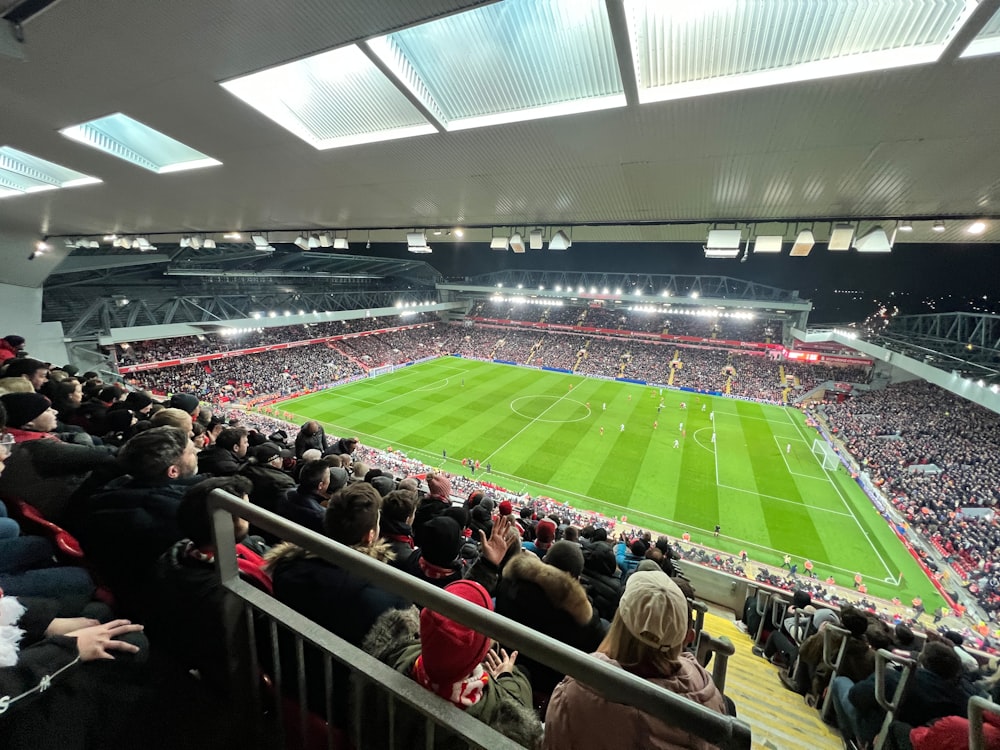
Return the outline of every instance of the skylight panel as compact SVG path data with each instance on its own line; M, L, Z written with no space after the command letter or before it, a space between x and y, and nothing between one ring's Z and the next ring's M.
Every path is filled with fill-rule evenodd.
M334 50L228 81L220 84L236 96L317 149L326 149L434 133L436 129L356 45Z
M963 57L969 57L994 54L1000 53L1000 10L998 10L961 55Z
M117 113L66 128L59 132L67 137L158 174L188 170L220 165L220 162L200 152L121 113Z
M598 0L507 0L409 28L368 42L373 52L431 112L439 113L445 129L455 130L623 106L625 98L604 1Z
M641 102L651 102L935 62L975 7L964 0L880 0L874 3L851 0L702 0L695 2L661 2L657 0L625 0L634 64Z
M77 186L101 183L99 179L31 155L9 146L5 146L0 149L0 198Z

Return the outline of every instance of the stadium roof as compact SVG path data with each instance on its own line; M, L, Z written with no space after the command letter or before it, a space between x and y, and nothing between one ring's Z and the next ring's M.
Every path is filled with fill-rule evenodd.
M1000 0L743 1L721 0L666 4L641 0L408 0L306 0L293 4L247 0L239 5L173 0L168 3L55 2L33 18L25 8L47 4L5 2L0 11L22 19L23 44L0 27L0 144L15 150L0 153L0 280L37 287L66 254L64 246L28 262L30 243L42 236L102 238L107 235L244 231L352 231L350 242L404 240L407 228L482 228L468 240L510 230L573 228L573 242L704 240L707 222L776 220L773 231L792 237L803 226L825 235L825 220L913 220L912 241L960 242L1000 240L1000 221L988 221L981 234L968 235L969 220L998 215L1000 154L997 150Z

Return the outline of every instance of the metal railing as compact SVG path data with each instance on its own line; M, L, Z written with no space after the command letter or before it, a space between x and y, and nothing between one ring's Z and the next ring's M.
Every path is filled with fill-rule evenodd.
M279 625L295 635L300 729L305 736L308 722L303 647L304 641L326 652L324 669L326 696L332 695L332 659L386 692L392 702L401 702L425 716L425 746L433 747L434 723L475 746L499 750L518 746L495 731L391 668L240 579L237 565L232 515L246 519L253 524L418 605L431 608L584 683L609 700L633 706L671 725L680 726L718 747L743 750L751 746L751 729L745 722L715 712L627 672L608 665L558 641L447 592L218 489L209 498L217 552L217 568L223 586L244 600L251 638L247 645L253 673L258 672L254 611L266 618L276 667L275 688L280 697L286 676L280 673L277 638ZM237 695L247 700L246 717L260 724L263 705L257 683L249 688L240 685ZM275 711L280 733L286 734L281 711ZM329 736L327 744L332 748L335 742ZM257 736L267 734L262 726ZM356 740L361 728L354 727Z
M987 750L987 746L984 731L984 711L1000 716L1000 705L982 697L974 696L969 701L968 709L969 731L969 750Z

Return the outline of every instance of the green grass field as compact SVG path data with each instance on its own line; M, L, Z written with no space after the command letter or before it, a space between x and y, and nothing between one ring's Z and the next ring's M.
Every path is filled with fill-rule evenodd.
M479 476L513 491L548 496L581 509L593 510L675 536L689 532L693 541L735 553L745 548L753 561L777 567L786 551L801 568L804 557L812 560L821 579L833 574L839 584L850 585L855 572L861 572L872 595L908 600L919 593L930 610L943 600L843 467L827 472L811 449L817 435L798 410L668 390L566 374L446 357L333 389L283 402L279 408L323 423L332 435L354 434L375 448L392 448L452 473L464 473L461 458L478 459L483 467ZM723 528L718 539L712 533L717 522ZM487 462L493 474L484 475Z

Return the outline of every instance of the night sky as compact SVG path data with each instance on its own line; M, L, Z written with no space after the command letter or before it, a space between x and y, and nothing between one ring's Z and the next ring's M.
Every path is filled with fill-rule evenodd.
M643 243L619 244L576 243L567 252L529 251L522 255L492 251L482 244L432 243L433 255L413 256L401 245L372 247L378 255L424 259L449 279L507 269L571 270L723 275L799 291L801 297L814 301L811 323L848 323L862 320L882 304L897 305L901 314L960 311L1000 313L1000 246L979 244L959 245L897 244L891 254L859 254L854 251L834 253L817 246L808 258L790 258L787 253L777 256L753 256L745 263L727 260L706 260L700 245Z

